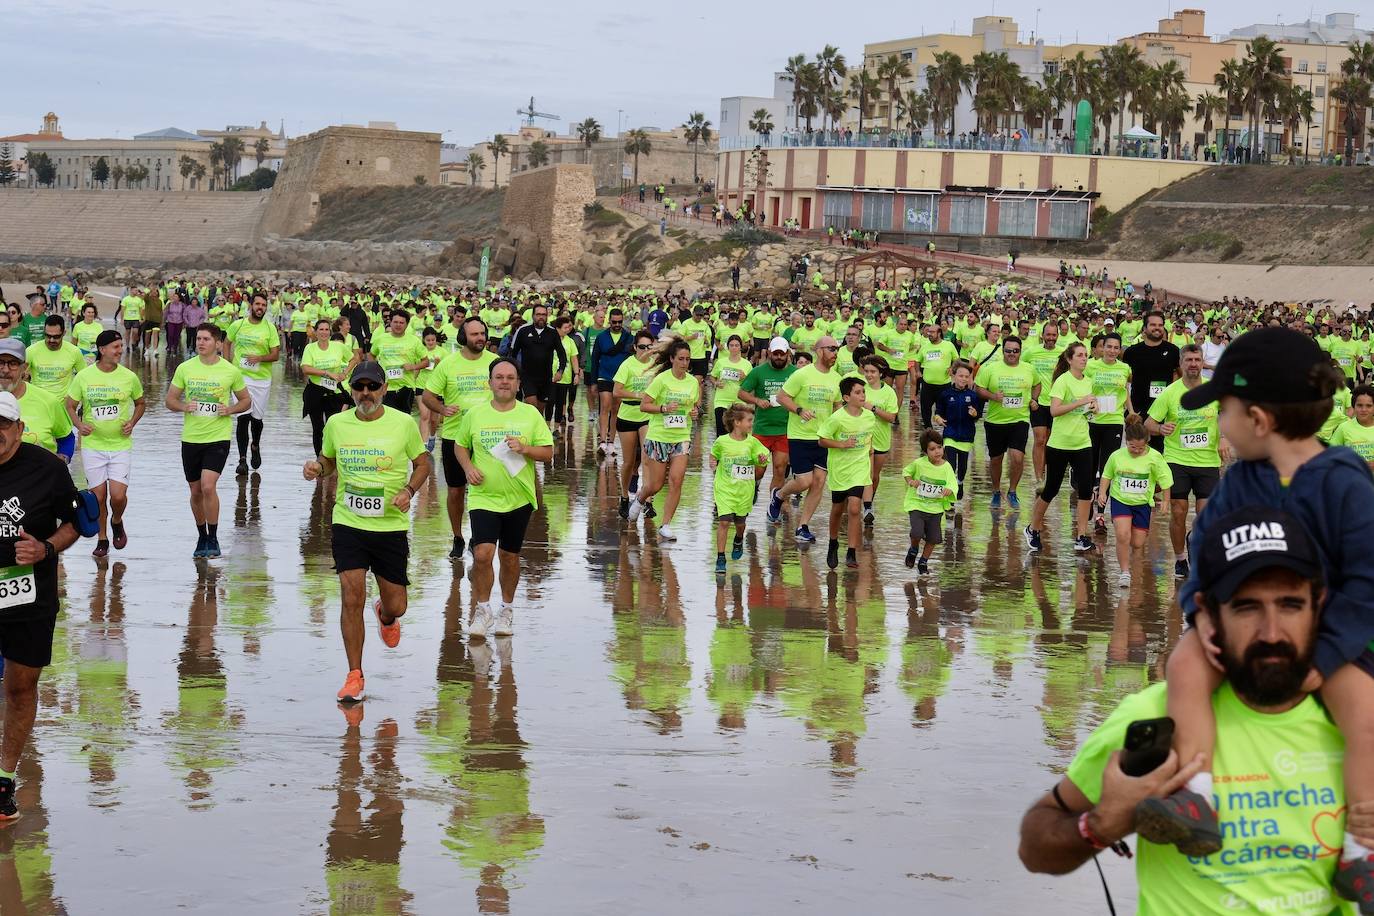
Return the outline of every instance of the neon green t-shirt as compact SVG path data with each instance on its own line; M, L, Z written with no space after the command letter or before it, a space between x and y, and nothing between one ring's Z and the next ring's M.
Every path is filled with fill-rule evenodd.
M635 423L645 423L649 417L639 407L639 399L655 376L657 364L652 360L642 364L636 356L631 356L622 361L612 381L621 384L625 390L626 397L621 400L617 413L617 419Z
M1352 396L1350 390L1344 386L1338 386L1333 395L1333 410L1315 436L1321 441L1329 443L1336 430L1353 416L1346 411L1351 407Z
M73 378L86 367L86 360L79 348L64 340L57 351L50 350L45 341L41 340L28 346L26 351L31 383L57 397L64 397Z
M121 299L121 312L123 320L128 321L136 321L142 319L143 310L145 306L145 301L139 296L132 294L128 294Z
M1090 424L1121 426L1124 422L1125 403L1128 395L1128 383L1131 372L1130 367L1119 360L1109 365L1103 360L1089 359L1084 373L1092 383L1092 392L1099 400L1099 408L1111 406L1110 410L1099 409L1089 419Z
M727 356L717 359L710 376L715 380L713 400L713 407L728 407L739 401L738 393L742 381L754 367L742 357L732 361Z
M1091 446L1088 418L1089 407L1079 406L1069 412L1055 417L1047 444L1050 447L1065 450L1080 450ZM1092 383L1087 377L1075 378L1071 372L1066 371L1053 382L1050 393L1051 405L1056 398L1064 405L1092 393Z
M841 402L839 391L840 374L833 369L823 373L814 363L795 371L783 385L782 392L792 398L798 408L812 411L814 418L806 422L795 412L789 413L787 433L789 438L815 441L818 437L818 431L825 418L835 411Z
M183 399L196 409L184 415L182 441L195 444L228 441L233 435L233 417L219 414L214 405L231 406L233 394L246 388L241 372L226 360L216 356L213 363L207 364L198 356L178 364L171 385L183 391Z
M924 383L943 386L950 381L950 367L959 356L954 344L945 339L933 344L923 338L916 351L922 373Z
M353 350L342 341L330 340L323 350L317 340L307 344L301 358L301 365L328 372L341 373L353 359ZM340 392L340 384L331 378L320 376L308 376L308 384L315 385L333 393Z
M22 441L37 445L56 454L58 440L66 437L72 430L70 419L61 400L48 392L30 383L25 385L25 394L18 399L24 429Z
M96 340L105 327L98 319L93 321L79 321L73 325L71 335L76 345L80 349L87 365L94 363L97 356Z
M1125 505L1140 506L1150 505L1154 501L1156 488L1167 489L1172 486L1173 476L1163 455L1153 449L1147 449L1145 454L1138 457L1131 454L1128 447L1124 445L1108 457L1102 476L1111 479L1109 490L1110 497Z
M892 329L878 331L874 333L875 342L889 349L877 349L877 354L883 357L890 369L900 372L906 372L909 363L915 356L918 345L924 341L919 335L910 331L900 332Z
M664 411L647 414L649 423L646 435L647 440L665 443L677 443L689 441L692 431L692 421L689 414L700 398L700 388L696 378L687 373L680 380L670 371L663 371L653 378L643 394Z
M1009 366L1002 360L994 360L981 366L976 379L976 386L992 393L1002 393L1003 401L989 400L986 405L985 422L993 424L1009 424L1029 421L1032 393L1039 380L1034 369L1025 363Z
M708 321L693 318L680 323L678 330L689 345L690 359L697 360L706 358L706 353L711 331L711 327Z
M751 435L741 440L731 435L716 437L710 454L718 462L713 479L713 496L717 516L734 515L747 516L752 508L754 495L755 469L768 465L769 451L758 439Z
M957 495L958 483L956 472L949 460L936 465L923 454L904 467L902 473L904 480L909 479L915 482L914 486L909 484L904 488L903 511L908 512L915 510L933 514L942 513L954 497L945 495L946 488Z
M872 482L871 461L873 431L876 424L876 417L871 411L861 410L858 416L854 416L842 408L833 412L820 423L818 430L818 438L837 440L856 439L856 448L829 448L828 453L826 475L831 492L869 486Z
M1278 911L1273 902L1285 902L1283 912L1314 914L1355 914L1355 907L1337 898L1330 887L1337 863L1344 825L1342 766L1345 742L1318 702L1309 696L1291 710L1273 715L1257 712L1243 704L1226 682L1211 697L1217 723L1213 801L1226 847L1215 855L1190 860L1172 847L1138 841L1136 867L1140 893L1137 912L1144 915ZM1085 742L1068 768L1067 777L1094 804L1101 799L1102 775L1112 751L1120 749L1129 723L1165 715L1166 685L1161 682L1127 698Z
M1330 439L1330 444L1334 446L1343 445L1351 448L1366 462L1374 461L1374 425L1367 427L1361 425L1358 420L1351 418L1340 425Z
M869 408L894 413L898 410L896 391L891 385L883 384L879 387L866 384L866 400ZM881 420L874 414L875 422L872 443L875 452L890 452L892 440L892 427L890 422Z
M423 345L418 337L412 334L404 333L398 337L388 332L372 338L371 351L384 371L390 390L415 387L416 372L404 369L404 366L418 363L426 358Z
M447 356L431 371L426 388L444 401L445 405L457 405L460 409L458 413L444 419L441 430L441 438L455 440L465 412L476 405L489 402L491 397L490 379L490 365L499 357L490 351L484 350L475 358L470 358L463 349Z
M242 318L232 323L226 331L226 339L233 344L235 363L246 379L265 380L271 378L271 363L248 364L246 357L253 356L267 356L272 349L280 346L280 337L276 327L265 319L255 324L246 318Z
M523 469L513 476L502 461L490 452L508 437L516 437L524 444L532 446L552 445L552 435L539 409L523 402L515 402L510 410L500 411L489 402L475 405L466 410L454 442L469 451L473 465L484 476L481 484L468 483L468 505L470 509L506 512L528 505L538 508L534 462L526 457Z
M138 376L125 366L117 366L109 373L96 366L90 366L82 369L72 380L65 395L81 405L83 419L93 427L92 433L83 438L83 447L99 451L124 451L132 448L132 437L122 433L123 424L132 418L135 401L143 396L143 387Z
M1060 342L1056 342L1054 349L1045 349L1039 338L1024 342L1020 362L1034 368L1041 387L1039 406L1049 406L1052 395L1053 373L1059 356L1066 347Z
M1217 418L1218 405L1214 402L1195 411L1181 408L1180 400L1184 392L1189 390L1181 378L1171 383L1151 405L1147 415L1158 423L1175 423L1174 432L1164 438L1164 456L1166 461L1190 467L1220 467L1220 459L1218 451L1219 433Z
M362 530L378 532L405 531L409 526L409 515L394 506L391 501L410 479L410 462L425 451L417 425L408 414L384 406L382 415L369 422L359 418L355 408L334 415L325 423L321 455L336 461L339 491L331 519L334 523Z

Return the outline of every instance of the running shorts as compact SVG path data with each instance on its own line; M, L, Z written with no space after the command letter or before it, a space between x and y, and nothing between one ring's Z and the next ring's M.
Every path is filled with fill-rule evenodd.
M482 544L495 543L501 551L518 555L522 549L526 533L533 511L533 506L526 505L519 508L505 512L477 509L470 510L470 544L474 546Z
M331 527L331 544L335 570L340 573L355 569L370 570L378 578L397 585L405 586L409 584L407 573L408 557L408 540L406 531L369 531L335 523Z

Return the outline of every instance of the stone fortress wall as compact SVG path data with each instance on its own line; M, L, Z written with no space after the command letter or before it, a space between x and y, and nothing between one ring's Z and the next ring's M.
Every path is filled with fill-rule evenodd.
M501 229L514 233L525 229L537 238L537 246L543 256L542 263L534 267L544 276L556 276L570 269L584 254L584 207L595 200L596 192L592 166L567 164L541 167L514 175L506 192L501 217ZM497 249L496 262L509 269L513 264L504 264L506 253ZM522 240L519 247L526 248L530 242Z
M434 133L345 126L334 126L291 140L261 227L263 232L283 236L295 235L309 228L317 216L321 194L342 188L413 185L419 177L432 186L439 182L440 134Z

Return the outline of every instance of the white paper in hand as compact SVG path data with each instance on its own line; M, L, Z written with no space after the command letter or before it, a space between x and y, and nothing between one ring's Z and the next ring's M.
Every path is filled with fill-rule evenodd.
M1099 395L1096 397L1097 405L1097 413L1108 414L1115 412L1117 404L1117 395Z
M525 468L527 460L524 456L513 451L506 441L502 440L490 449L492 455L501 461L512 477L516 476Z

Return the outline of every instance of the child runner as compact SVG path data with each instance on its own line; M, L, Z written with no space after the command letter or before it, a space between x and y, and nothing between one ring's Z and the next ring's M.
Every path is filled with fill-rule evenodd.
M1097 502L1103 512L1109 512L1114 524L1120 588L1127 589L1131 583L1129 564L1132 551L1143 551L1151 523L1151 502L1158 501L1160 513L1166 512L1169 489L1173 482L1172 473L1162 455L1149 448L1149 435L1143 424L1137 421L1125 426L1126 444L1108 457L1102 475Z
M843 407L828 416L821 424L818 431L818 444L828 450L827 475L832 501L829 523L829 540L827 563L832 570L838 567L838 540L841 518L848 516L846 562L847 568L857 568L856 545L861 543L862 533L861 507L864 489L872 482L871 451L875 418L872 412L864 409L867 388L861 379L845 378L839 384Z
M892 441L892 421L896 419L899 402L894 387L884 384L882 377L883 360L875 356L869 356L860 360L859 368L865 380L866 401L865 408L873 413L877 421L873 430L871 484L865 488L863 500L863 520L865 525L872 525L874 521L873 504L882 471L886 464Z
M919 574L925 575L929 572L928 561L936 546L942 542L942 515L945 507L955 496L955 488L959 485L954 468L946 461L944 436L934 428L923 432L919 440L923 454L907 465L902 473L907 487L902 505L910 520L910 547L904 560L907 568L917 565ZM923 543L918 565L917 553Z
M1204 543L1208 524L1250 505L1272 506L1294 514L1317 543L1324 562L1325 602L1319 619L1313 664L1324 679L1320 697L1345 739L1345 803L1351 807L1374 800L1374 648L1374 568L1368 561L1369 545L1374 542L1374 480L1367 465L1351 449L1322 447L1314 435L1330 415L1338 378L1320 345L1303 334L1283 328L1265 328L1240 335L1221 355L1211 380L1187 391L1180 405L1193 411L1217 399L1219 427L1239 458L1195 522L1190 545ZM1188 855L1209 855L1223 848L1219 822L1212 805L1211 754L1216 735L1212 696L1223 676L1207 659L1217 654L1215 622L1191 572L1177 596L1194 627L1184 634L1167 663L1168 713L1176 722L1174 746L1181 761L1203 756L1204 768L1171 796L1144 800L1136 810L1139 834L1152 842L1171 843ZM1363 847L1347 829L1333 886L1350 901L1374 881L1374 850ZM1361 912L1373 912L1365 899Z
M1358 456L1374 468L1374 388L1369 385L1358 385L1352 394L1354 416L1340 425L1332 436L1330 444L1334 446L1344 445L1354 449Z
M942 433L944 449L948 451L958 483L955 503L962 502L964 495L964 483L978 420L982 416L983 402L973 387L973 371L970 363L960 360L951 367L951 384L942 389L935 400L933 424Z
M736 403L725 409L721 420L728 434L715 438L710 455L710 464L714 472L713 494L717 518L715 571L722 574L726 571L725 547L727 530L733 521L735 529L731 558L738 561L743 555L745 522L754 502L755 483L768 465L770 452L753 434L754 410L750 405Z

